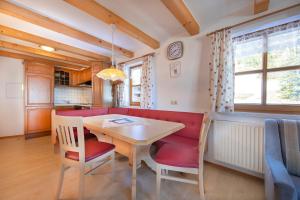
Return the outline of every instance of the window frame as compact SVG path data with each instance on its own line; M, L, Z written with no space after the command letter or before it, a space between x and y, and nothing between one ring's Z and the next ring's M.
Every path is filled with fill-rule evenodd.
M141 86L141 84L133 85L132 82L131 73L132 75L132 69L137 68L141 68L142 66L142 64L138 64L138 65L131 66L129 69L130 84L129 85L129 98L130 106L140 106L140 102L136 102L132 101L132 91L133 89L131 88L138 86L142 87Z
M236 75L261 74L262 75L261 94L261 102L260 104L248 103L235 103L234 106L235 110L241 112L253 112L274 113L295 114L299 114L300 112L300 104L267 104L267 74L270 72L291 71L289 70L300 70L300 65L292 66L288 66L273 68L269 68L268 70L268 51L266 50L268 46L268 38L266 32L263 36L264 49L265 49L262 55L263 62L261 63L263 64L262 69L258 70L253 70L240 72L236 72L234 73L234 77L236 77Z

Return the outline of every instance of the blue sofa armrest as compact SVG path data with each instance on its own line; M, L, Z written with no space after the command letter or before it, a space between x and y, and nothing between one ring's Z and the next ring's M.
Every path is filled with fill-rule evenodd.
M294 184L283 163L279 160L274 159L272 156L267 156L265 159L265 178L266 196L267 200L297 200L297 192L296 188Z

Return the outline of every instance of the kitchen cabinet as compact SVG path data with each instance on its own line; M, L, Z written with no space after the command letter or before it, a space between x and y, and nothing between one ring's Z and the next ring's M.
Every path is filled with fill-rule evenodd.
M73 71L71 74L71 85L74 86L79 85L88 81L91 81L92 77L91 68L86 69L81 71Z
M55 85L68 86L70 85L70 73L69 71L61 70L55 70L55 74L54 77L55 81Z
M25 85L24 89L25 99L25 138L29 138L41 135L50 134L51 126L51 111L53 107L54 76L54 66L50 64L43 63L31 61L25 61Z
M92 65L91 69L92 79L92 106L95 107L110 107L112 104L111 85L109 81L105 81L97 77L96 74L103 69L109 67L109 64L102 62L93 62Z
M78 71L61 68L56 68L55 73L55 85L73 86L77 86L81 84L86 82L91 81L92 77L91 68L86 69L81 71Z

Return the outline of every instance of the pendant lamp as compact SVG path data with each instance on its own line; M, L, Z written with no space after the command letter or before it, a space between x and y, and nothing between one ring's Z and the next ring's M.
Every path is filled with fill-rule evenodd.
M121 70L117 69L115 63L114 46L114 40L115 24L113 24L111 25L112 29L112 57L111 55L112 64L110 68L107 68L102 70L95 75L100 78L105 80L116 81L123 81L127 78L126 77L125 73Z

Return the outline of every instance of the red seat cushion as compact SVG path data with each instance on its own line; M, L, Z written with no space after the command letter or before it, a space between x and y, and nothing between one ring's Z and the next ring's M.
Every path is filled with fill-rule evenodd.
M86 135L90 134L90 131L88 129L84 127L84 135ZM78 132L77 134L77 128L73 127L75 128L73 128L74 135L77 139Z
M178 146L171 144L164 144L158 151L155 156L154 159L157 163L172 166L179 167L194 168L198 168L199 166L199 155L198 148L193 148L185 146Z
M181 145L191 147L198 148L199 142L199 140L176 135L177 134L174 134L170 135L159 140L160 141L164 143L177 145L178 146L183 146Z
M114 149L116 147L112 144L107 143L103 142L100 142L94 139L88 139L90 140L85 140L85 160L86 162L91 160L104 154ZM79 153L77 152L67 151L66 154L66 158L70 158L68 159L79 161Z

